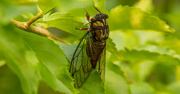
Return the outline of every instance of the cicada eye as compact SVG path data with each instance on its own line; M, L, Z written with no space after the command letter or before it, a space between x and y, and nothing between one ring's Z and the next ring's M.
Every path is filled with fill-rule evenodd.
M107 18L110 16L106 15L106 19Z

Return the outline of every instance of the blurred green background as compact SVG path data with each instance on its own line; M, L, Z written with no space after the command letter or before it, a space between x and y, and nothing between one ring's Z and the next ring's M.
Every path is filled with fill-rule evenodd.
M41 10L45 13L43 18L40 19L32 25L45 28L55 35L71 44L78 42L85 32L83 31L76 31L75 28L84 27L88 27L85 25L87 22L85 16L85 11L83 10L84 6L92 17L97 13L92 6L94 5L98 7L103 13L107 13L109 15L110 39L107 44L107 64L105 90L106 94L180 94L180 15L180 0L66 0L54 0L50 1L46 0L1 0L0 3L0 75L0 94L57 94L62 91L62 94L69 92L63 91L54 84L57 80L53 79L57 79L63 82L73 93L77 93L72 86L72 79L68 73L67 69L69 64L68 55L74 53L67 50L72 49L72 48L64 44L59 43L55 43L43 37L30 33L24 32L11 23L11 18L23 22L27 21L35 15ZM62 67L53 63L58 61L58 58L64 58L61 61L67 64L62 63ZM53 76L46 71L52 71ZM53 8L54 8L50 13L46 13L48 11ZM64 81L66 76L69 82ZM63 47L69 47L69 49L63 49ZM64 77L58 77L58 75L63 75ZM49 63L39 63L48 61ZM42 64L48 69L42 67ZM60 45L61 49L56 45ZM53 61L54 57L57 61ZM84 90L89 92L86 88ZM69 87L67 83L70 83ZM60 71L63 73L58 73ZM52 82L51 76L53 78Z

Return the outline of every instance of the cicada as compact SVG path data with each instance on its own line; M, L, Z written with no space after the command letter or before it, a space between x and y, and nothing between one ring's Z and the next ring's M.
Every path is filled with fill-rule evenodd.
M107 20L108 16L109 15L101 13L95 6L94 8L100 13L98 13L93 17L91 19L89 14L85 9L86 13L86 17L88 21L89 25L89 28L78 28L78 30L87 30L87 31L81 39L80 43L76 46L78 47L76 48L72 58L69 71L74 79L75 84L74 84L76 88L80 88L85 82L88 78L90 74L90 72L94 69L96 69L99 73L104 84L105 77L105 73L106 57L106 40L108 39L109 33L109 28L106 18Z

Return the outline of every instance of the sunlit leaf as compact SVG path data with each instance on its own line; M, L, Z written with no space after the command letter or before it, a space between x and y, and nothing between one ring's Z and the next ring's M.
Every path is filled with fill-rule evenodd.
M174 56L173 55L176 53L174 51L165 47L160 47L152 45L144 45L140 46L136 46L134 49L139 50L145 50L151 52L155 52L161 54L165 54Z
M147 60L153 60L159 62L161 62L165 64L175 65L179 65L180 63L179 64L180 60L179 57L173 56L175 55L161 54L156 52L152 52L145 50L134 50L136 49L131 50L125 49L127 50L121 50L120 52L123 57L123 59L131 61Z
M95 6L101 9L104 9L105 5L105 0L93 0L95 4Z
M128 29L145 30L153 30L169 32L174 32L175 30L165 23L166 22L162 20L157 17L151 15L137 8L125 6L126 7L123 7L119 5L120 6L118 6L110 11L109 20L110 28L111 30L122 29Z
M135 6L135 7L139 8L144 11L151 11L153 7L152 4L153 6L152 0L138 0L140 1L136 3Z
M120 53L118 52L115 44L114 45L114 41L113 43L111 38L110 37L107 41L107 50L110 52L119 59L121 59L122 58Z
M137 38L135 37L133 32L131 31L123 32L119 30L115 30L117 31L112 31L110 32L110 36L109 36L112 40L114 42L115 46L117 49L118 50L123 50L125 47L130 48L131 48L135 45L137 45Z
M47 0L38 0L38 4L39 8L44 12L42 13L47 13L48 12L57 6L58 4L57 5L58 0L49 0L51 1Z

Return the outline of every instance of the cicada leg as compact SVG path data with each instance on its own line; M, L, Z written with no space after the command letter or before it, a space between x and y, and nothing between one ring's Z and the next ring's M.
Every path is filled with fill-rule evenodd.
M88 21L89 23L90 21L90 16L88 12L87 12L85 8L84 9L86 13L86 18ZM88 30L88 28L76 28L76 30Z
M88 30L88 28L76 28L76 30Z
M88 12L87 12L85 8L84 9L86 13L86 18L88 21L89 23L90 21L90 16Z

